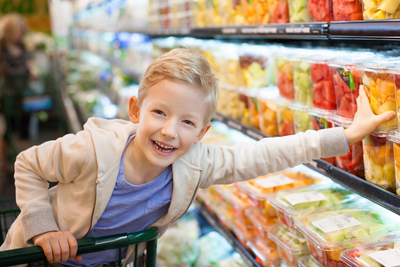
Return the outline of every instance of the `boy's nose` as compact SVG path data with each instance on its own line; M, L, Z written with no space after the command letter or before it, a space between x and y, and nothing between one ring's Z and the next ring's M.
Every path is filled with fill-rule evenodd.
M161 130L161 134L167 138L174 139L177 137L177 132L176 127L177 127L176 123L172 121L167 121L169 122L165 123Z

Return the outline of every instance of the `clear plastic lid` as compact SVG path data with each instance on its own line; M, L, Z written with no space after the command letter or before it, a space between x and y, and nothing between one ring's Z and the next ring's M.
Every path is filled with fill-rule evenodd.
M271 50L269 46L259 45L249 44L245 43L245 44L240 45L239 50L239 55L242 56L246 55L258 57L263 57L268 58L271 54Z
M390 59L386 58L384 59L369 59L364 61L358 65L358 68L363 71L367 71L379 73L386 73L390 72L390 70L394 68L396 62L395 62Z
M334 112L331 117L331 119L335 126L343 127L347 128L348 127L352 124L353 119L349 118L343 117L337 114L337 112Z
M289 229L285 226L281 225L281 226L273 230L268 233L268 237L278 245L287 251L291 251L293 255L294 254L297 254L304 253L308 251L308 247L306 242L306 238L300 237L289 231Z
M279 98L279 91L277 87L264 87L266 88L261 88L258 90L258 94L257 97L262 100L275 100Z
M256 228L261 229L263 229L263 231L268 232L275 228L277 228L279 224L277 218L272 218L266 217L260 214L255 209L251 208L245 210L245 214L250 220Z
M275 195L268 198L269 203L277 209L285 213L294 219L311 212L317 212L334 208L337 208L360 200L360 198L352 192L332 183L325 184L319 184L310 186L303 188L297 188L279 191Z
M354 52L350 53L346 52L344 53L339 55L333 59L329 61L329 66L338 67L343 67L345 68L351 66L355 66L369 59L379 57L379 56L374 53L370 52Z
M338 249L338 246L345 248L350 248L354 247L358 244L379 241L382 237L391 236L397 236L398 229L400 225L397 215L382 210L378 210L370 205L362 205L362 208L353 208L321 212L307 215L300 220L296 221L296 227L301 230L306 237L313 243L325 251L333 251Z
M260 238L258 237L253 240L251 240L247 241L247 245L262 262L271 261L279 261L280 259L278 252L276 247L270 245Z
M278 97L275 101L278 105L285 106L290 106L288 105L292 102L284 98L280 97Z
M327 64L330 60L332 60L340 55L341 51L337 51L329 49L318 49L317 51L308 57L308 62L311 63Z
M295 62L303 61L307 61L308 63L308 60L307 60L310 56L315 55L316 50L304 49L297 49L295 53L290 57L290 61Z
M329 121L331 121L331 118L334 113L334 111L333 110L329 110L321 109L313 107L309 107L311 108L308 108L308 113L313 116L326 119Z
M299 259L298 263L299 267L325 267L320 264L319 264L317 260L315 260L313 256L309 255L310 256L306 256Z
M290 102L289 104L289 108L296 111L308 112L309 108L309 107L303 104L302 104L295 102Z

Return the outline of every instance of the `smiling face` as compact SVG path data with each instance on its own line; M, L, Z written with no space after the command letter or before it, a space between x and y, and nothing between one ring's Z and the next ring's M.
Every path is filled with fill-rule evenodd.
M139 123L134 143L133 153L135 159L150 167L165 168L174 162L186 153L192 146L200 141L211 125L211 122L204 125L204 121L208 105L205 99L205 94L197 88L187 83L179 83L166 80L162 80L148 89L149 90L140 107L137 107L137 101L136 97L132 97L130 101L130 118L133 123Z

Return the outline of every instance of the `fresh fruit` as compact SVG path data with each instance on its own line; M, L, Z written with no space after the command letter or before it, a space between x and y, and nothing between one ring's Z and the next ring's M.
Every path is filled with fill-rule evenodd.
M309 0L308 6L309 14L315 22L316 21L321 22L325 22L325 21L329 22L334 20L332 0Z
M266 72L267 72L268 61L267 57L263 56L247 55L245 54L240 56L240 66L243 76L244 83L247 88L259 87L268 86L267 76Z
M311 20L308 9L308 1L306 0L288 0L289 6L290 21L291 23L304 22L310 22Z
M276 84L279 89L280 93L281 96L289 100L293 100L294 98L293 74L292 66L291 62L284 60L280 59L276 59L277 64L276 65Z
M313 129L312 124L312 116L305 111L301 110L295 110L293 111L294 123L294 127L295 133L304 132Z
M261 131L269 136L278 136L278 128L277 115L278 105L272 101L270 100L259 100L260 127Z
M327 64L320 64L316 63L311 65L310 69L311 73L311 78L313 82L312 93L313 93L312 100L314 107L326 110L332 110L336 109L336 101L334 84L332 70Z
M268 0L268 4L270 15L271 23L288 23L290 18L289 15L289 6L287 0Z
M361 141L349 146L349 151L346 155L342 156L337 156L336 159L336 164L342 169L350 173L362 178L365 176L364 169L363 152L362 143Z
M388 19L392 19L399 18L399 8L400 2L396 0L363 0L364 6L364 11L363 15L365 20L373 20Z
M294 92L295 100L299 103L310 106L312 105L311 81L310 74L310 64L304 61L294 61L296 62L292 62L293 68L293 80Z
M362 4L360 0L349 1L345 0L333 0L333 4L334 14L335 21L343 21L358 20L363 20Z
M277 116L278 122L277 121L278 126L278 130L279 136L284 136L291 135L295 134L294 127L293 115L293 111L288 108L288 107L283 105L279 105L277 112Z

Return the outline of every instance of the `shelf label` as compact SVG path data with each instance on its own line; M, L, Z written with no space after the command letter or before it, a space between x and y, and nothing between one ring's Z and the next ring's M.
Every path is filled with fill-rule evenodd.
M228 126L235 129L239 131L242 131L242 125L231 120L228 120L227 123Z
M355 85L353 76L351 72L352 71L347 70L343 68L336 68L336 70L339 74L342 79L345 83L350 89L355 89Z
M246 34L257 34L266 33L270 33L272 34L277 33L277 28L275 27L253 27L249 28L242 28L240 29L241 33Z
M223 28L222 30L222 34L235 34L237 33L237 29L235 28Z
M400 248L395 248L397 249L392 249L384 251L375 252L375 253L368 254L368 256L386 267L396 267L400 266Z
M224 120L223 116L222 116L219 114L215 113L213 116L213 119L223 122Z
M316 221L312 222L312 226L313 225L321 230L325 233L328 233L354 226L361 225L362 223L348 214L342 214L340 215L334 216Z
M291 179L284 175L281 174L257 180L253 181L258 185L264 188L270 188L288 184L290 184L294 183L294 180Z
M285 31L286 33L303 34L307 34L311 33L311 31L310 27L303 27L299 28L295 27L288 27L290 28L286 28Z
M264 138L264 136L260 134L253 131L254 130L246 129L246 134L251 137L257 140L260 140Z
M321 201L326 200L326 196L322 193L317 191L311 191L307 192L304 192L291 194L284 197L291 205L294 205L302 203L312 202L317 201Z

